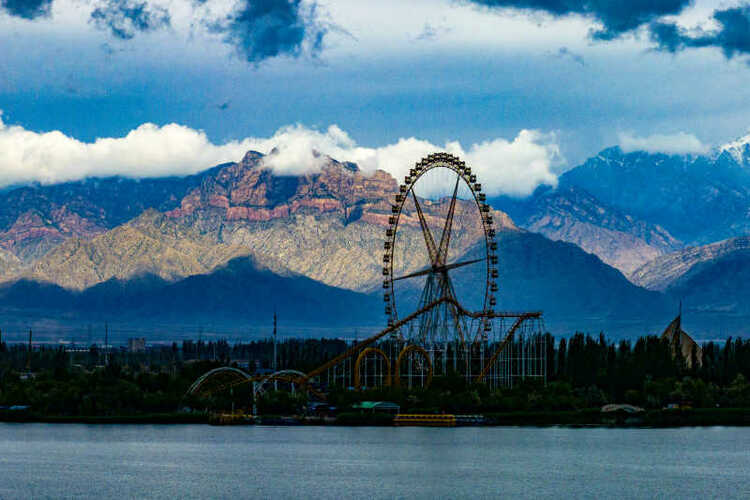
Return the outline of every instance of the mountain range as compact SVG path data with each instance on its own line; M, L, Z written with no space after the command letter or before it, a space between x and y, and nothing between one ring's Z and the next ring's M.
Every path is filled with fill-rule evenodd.
M501 198L494 200L494 204L507 212L517 224L531 231L540 233L553 240L572 242L588 252L597 255L606 263L618 269L627 275L653 259L681 248L683 244L661 226L638 218L617 207L605 204L583 189L573 184L552 189L539 188L531 197L525 199Z
M116 177L44 186L24 186L0 191L0 311L13 326L33 322L51 331L63 322L75 324L107 318L148 329L148 325L213 323L233 328L266 323L274 307L298 328L346 326L378 329L384 322L380 292L383 239L398 181L382 170L365 176L356 165L325 157L320 171L298 176L278 176L264 166L264 155L251 151L239 162L220 165L193 176L134 180ZM500 285L499 308L545 310L548 328L556 333L605 330L623 335L658 331L674 312L680 298L696 313L696 324L708 324L719 310L736 318L750 313L741 304L742 286L732 284L747 262L741 237L750 227L750 152L745 142L739 141L706 157L670 156L608 149L561 176L557 189L541 188L526 200L502 197L491 200L498 232ZM416 213L407 209L399 224L401 250L397 255L406 273L424 267L424 245ZM457 221L451 261L476 254L482 233L470 220L471 204L459 200ZM426 218L436 233L447 202L422 200ZM457 282L458 293L476 293L470 268L465 283ZM714 238L731 238L716 247Z

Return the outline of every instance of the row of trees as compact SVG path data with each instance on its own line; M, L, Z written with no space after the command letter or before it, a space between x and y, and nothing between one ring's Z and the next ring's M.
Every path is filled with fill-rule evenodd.
M611 342L603 336L594 337L578 333L557 343L552 335L547 335L548 384L522 384L510 389L491 391L485 386L467 384L460 375L436 378L428 391L401 391L385 389L369 393L355 393L343 390L333 394L332 401L344 406L361 398L399 400L404 408L456 411L552 410L593 407L612 402L624 402L656 408L672 402L702 407L750 407L750 340L730 339L721 343L709 342L703 346L702 362L689 367L685 360L675 355L669 343L656 337L642 337L634 341ZM188 387L201 374L213 367L231 364L240 365L252 373L257 367L269 369L273 361L273 341L263 340L233 345L225 341L193 342L152 347L141 353L131 353L120 350L103 351L94 346L86 350L71 352L61 347L28 350L26 344L0 345L0 405L29 404L42 413L69 415L112 415L172 411L178 408ZM295 339L280 342L277 347L278 368L292 368L307 372L348 348L344 341L328 339ZM247 388L219 397L222 405L230 404L229 395L248 403ZM279 406L270 400L299 403L299 399L270 395L264 405L270 410ZM31 368L32 376L27 376L27 367Z

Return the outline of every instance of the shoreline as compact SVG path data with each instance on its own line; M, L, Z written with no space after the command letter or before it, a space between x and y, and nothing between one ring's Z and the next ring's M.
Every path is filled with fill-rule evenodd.
M750 426L750 408L736 408L702 409L651 410L636 414L618 413L602 413L596 409L572 411L484 413L484 422L468 425L456 425L462 427L468 426L483 427L558 427L581 428L666 428L722 426L743 427ZM253 418L247 417L232 423L216 424L209 413L175 413L111 416L75 416L41 415L26 412L22 413L0 412L0 423L24 423L89 424L105 425L112 424L178 425L184 424L227 425L319 426L378 426L383 427L394 426L393 417L388 415L343 413L334 419L309 417L268 415Z

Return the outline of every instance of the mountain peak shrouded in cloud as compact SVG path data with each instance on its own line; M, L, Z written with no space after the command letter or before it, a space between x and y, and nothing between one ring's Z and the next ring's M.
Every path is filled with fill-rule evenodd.
M657 134L641 137L628 133L618 133L619 145L623 152L627 153L635 151L644 151L650 153L661 153L673 155L690 154L705 154L709 150L708 146L702 143L695 135L682 132L671 134Z
M488 194L528 195L541 184L555 186L557 181L555 170L564 163L555 135L532 130L523 130L512 140L497 138L463 147L458 141L447 141L443 147L415 137L400 139L395 143L379 147L361 147L343 129L333 125L322 131L298 125L284 127L268 138L248 138L216 145L201 131L177 124L157 125L146 122L122 137L99 138L92 142L83 142L57 131L37 133L16 125L6 125L0 117L0 186L31 183L51 184L93 177L121 176L139 178L194 174L217 164L239 160L250 149L267 155L262 163L279 175L302 175L319 171L331 157L343 162L354 162L368 175L382 169L399 179L406 175L415 162L430 153L443 150L459 155L477 172Z

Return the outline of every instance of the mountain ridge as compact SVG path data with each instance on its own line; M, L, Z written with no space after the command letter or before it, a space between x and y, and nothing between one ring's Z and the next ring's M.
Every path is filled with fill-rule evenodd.
M87 297L90 308L102 307L112 314L111 293L132 309L122 316L150 324L158 317L172 323L181 314L199 323L225 314L228 322L250 321L252 317L239 315L244 287L253 288L253 280L300 279L298 300L312 303L341 296L353 313L334 312L360 325L382 318L382 251L391 212L391 199L398 190L398 182L382 170L366 177L356 166L325 157L318 172L295 176L277 176L266 166L262 154L249 151L240 162L217 166L187 180L179 178L172 187L165 181L155 181L145 190L153 197L112 213L112 202L88 199L82 208L67 208L68 212L99 226L86 234L81 223L64 233L65 226L52 220L56 233L38 233L52 247L28 264L10 251L0 252L4 290L15 291L0 298L0 307L41 306L34 314L68 317L83 322L85 313L80 297ZM621 271L607 265L598 255L609 253L620 266L681 245L668 230L605 203L581 187L562 185L556 190L538 194L532 203L511 205L520 213L527 210L527 226L561 240L578 238L577 244L553 240L516 226L510 216L499 210L492 211L499 242L500 293L497 306L512 309L545 309L549 314L548 325L558 333L584 328L634 333L655 332L669 315L674 296L646 290L630 283ZM406 273L423 268L424 241L416 211L406 207L399 221L399 259ZM484 236L481 225L471 224L475 203L459 200L450 262L470 256ZM442 219L448 200L422 200L425 218L434 233L442 229ZM285 300L281 288L272 293L247 295L267 303ZM62 200L41 192L42 214ZM457 288L479 293L471 284L481 277L468 275L466 283L455 282ZM138 188L125 180L121 196L134 195ZM66 187L74 198L92 187ZM247 282L236 282L230 270L245 274ZM631 250L617 250L616 241L628 241ZM25 290L27 302L19 301L20 290ZM201 286L216 295L202 296ZM115 224L132 212L138 215ZM251 261L254 271L241 265ZM340 311L329 304L321 309Z
M653 154L640 151L625 153L618 147L606 149L577 167L560 176L558 189L570 186L581 188L606 205L620 209L649 223L661 226L677 239L691 245L699 245L750 233L750 169L738 164L727 151L714 158L708 156Z
M638 285L651 290L665 291L684 275L690 271L694 266L722 258L735 252L750 250L750 236L745 237L737 237L702 246L689 247L679 251L662 256L646 264L632 273L631 278Z
M496 198L493 202L499 208L506 211L522 227L530 231L540 233L553 240L570 242L599 257L606 263L620 270L626 275L652 259L680 248L682 244L663 228L637 218L617 208L608 206L581 188L574 186L567 186L554 189L541 188L528 198L519 200L507 197Z

